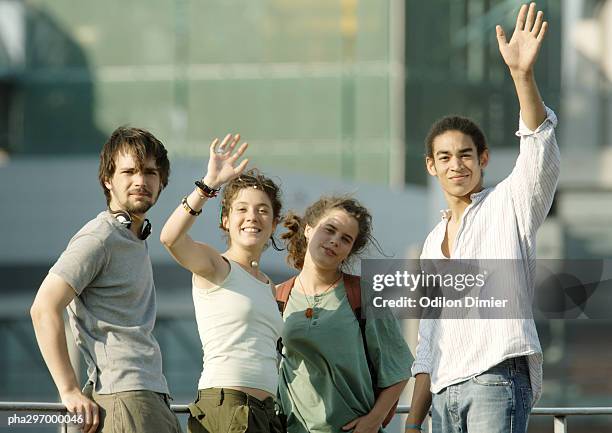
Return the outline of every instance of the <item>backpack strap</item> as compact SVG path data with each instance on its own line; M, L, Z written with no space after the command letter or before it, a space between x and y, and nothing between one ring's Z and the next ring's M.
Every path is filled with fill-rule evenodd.
M361 296L360 277L355 275L343 274L343 280L349 304L357 316L358 320L361 318Z
M368 359L368 364L370 364L369 355L367 351L367 343L365 337L365 326L366 322L365 318L362 318L361 309L361 296L360 277L355 275L344 274L343 279L348 301L359 324L362 336L364 347L366 350L366 356Z
M366 320L361 313L361 296L360 277L358 276L348 274L344 274L343 279L348 301L358 322L361 333L366 358L371 377L372 377L372 382L376 387L376 374L369 354L365 332Z
M292 289L296 280L297 276L295 276L276 286L276 300L279 311L282 317ZM276 348L278 353L280 357L284 357L283 353L283 346L282 339L280 336L277 341Z
M368 368L376 397L380 394L381 390L377 384L377 375L376 370L369 353L366 336L366 318L361 316L361 297L360 276L345 274L343 279L348 301L354 313L359 325ZM385 427L389 424L396 412L399 401L398 399L394 404L383 421L382 426Z
M276 286L276 299L278 308L281 314L283 314L288 300L293 287L297 276L295 276Z

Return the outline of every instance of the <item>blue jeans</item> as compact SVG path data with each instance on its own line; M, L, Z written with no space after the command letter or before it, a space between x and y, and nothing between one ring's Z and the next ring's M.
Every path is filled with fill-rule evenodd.
M439 393L433 395L432 410L433 433L525 433L527 429L528 419L532 406L532 393L527 362L525 357L507 359L483 373L468 380L445 388Z

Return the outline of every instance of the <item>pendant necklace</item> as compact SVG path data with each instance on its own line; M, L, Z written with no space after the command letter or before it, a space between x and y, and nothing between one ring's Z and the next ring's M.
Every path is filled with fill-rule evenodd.
M298 274L297 279L299 283L305 298L308 306L304 313L306 318L310 319L313 317L314 311L314 306L315 305L311 306L310 301L303 285L299 276ZM327 292L334 286L335 286L342 277L342 272L339 277L320 294L322 294ZM313 295L313 299L315 295Z

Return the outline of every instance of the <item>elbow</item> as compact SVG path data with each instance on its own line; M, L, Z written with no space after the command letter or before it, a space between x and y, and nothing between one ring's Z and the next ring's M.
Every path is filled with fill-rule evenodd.
M30 315L33 326L36 332L43 331L56 323L63 323L63 309L58 307L57 310L55 307L48 305L43 305L38 301L36 299L30 309Z
M40 334L46 334L52 330L63 328L64 324L64 316L63 318L64 309L59 306L54 306L52 305L35 301L30 310L30 314L32 325L37 336Z
M162 230L161 234L159 239L162 245L170 252L176 249L179 245L185 238L185 234L180 234L178 235L171 232L165 231L167 230Z
M163 231L160 235L160 241L163 246L167 249L169 250L173 247L175 243L175 239L169 236Z
M42 308L37 301L36 299L30 308L30 315L33 325L35 326L39 323L41 319L44 314Z

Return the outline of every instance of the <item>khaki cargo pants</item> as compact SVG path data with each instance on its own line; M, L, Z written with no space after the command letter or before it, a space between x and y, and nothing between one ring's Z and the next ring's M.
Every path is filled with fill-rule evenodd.
M101 395L94 392L92 398L100 406L100 424L96 433L181 433L180 423L169 407L169 397L152 391L140 390Z
M275 413L274 401L271 397L261 401L243 392L235 390L222 388L211 388L198 391L198 399L193 403L189 405L190 415L188 422L188 432L193 433L285 433L279 418Z

